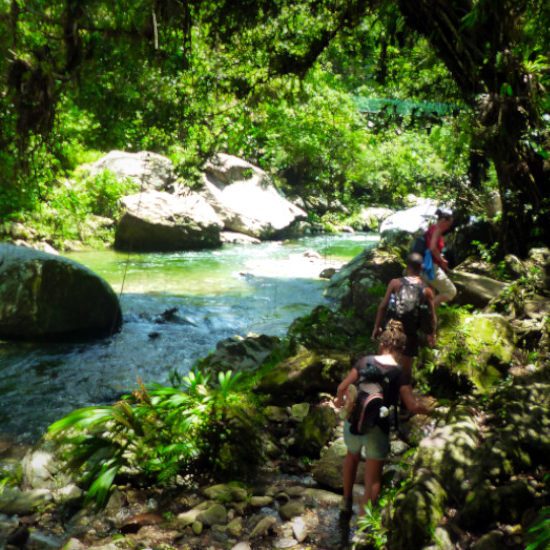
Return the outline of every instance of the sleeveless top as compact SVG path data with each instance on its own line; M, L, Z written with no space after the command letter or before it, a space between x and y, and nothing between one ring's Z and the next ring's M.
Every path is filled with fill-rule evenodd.
M429 227L425 234L426 246L429 250L432 237L437 227L436 223L429 226ZM441 255L443 249L445 245L444 241L443 236L440 235L437 241L436 246ZM441 261L432 254L434 263L440 266L442 265Z

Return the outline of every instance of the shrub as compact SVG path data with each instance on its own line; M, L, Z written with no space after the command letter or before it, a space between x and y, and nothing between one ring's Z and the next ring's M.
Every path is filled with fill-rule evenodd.
M262 459L259 416L255 402L249 389L249 382L242 374L220 373L215 384L207 377L195 371L176 381L179 385L170 387L157 385L147 388L141 384L139 389L112 406L90 407L77 410L51 425L48 432L49 436L59 443L66 467L76 472L87 491L87 499L104 505L114 481L123 477L139 482L173 483L179 473L189 480L206 472L219 479L231 476L244 477L253 474Z

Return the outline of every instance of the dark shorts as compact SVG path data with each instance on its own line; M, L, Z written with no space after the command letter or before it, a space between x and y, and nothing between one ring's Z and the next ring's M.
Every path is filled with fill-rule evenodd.
M410 357L416 357L418 354L419 344L419 340L418 336L415 332L414 334L406 334L406 345L404 350L403 355Z

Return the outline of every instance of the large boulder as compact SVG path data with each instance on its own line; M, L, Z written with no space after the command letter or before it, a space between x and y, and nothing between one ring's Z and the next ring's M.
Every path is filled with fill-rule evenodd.
M120 250L143 251L159 251L192 250L214 248L221 245L220 232L224 225L211 206L199 194L191 193L184 196L176 196L165 192L152 191L123 197L122 202L125 211L117 227L115 237L115 247Z
M424 360L419 366L418 378L425 377L435 395L448 397L471 391L487 392L507 374L515 349L515 335L512 325L502 315L481 313L471 314L461 309L439 310L439 323L437 349L425 350Z
M47 338L62 339L76 337L92 337L108 335L119 329L121 322L121 311L117 296L107 282L85 267L69 259L27 248L4 244L0 244L0 336L7 338L34 339Z
M219 154L204 166L204 188L201 193L213 207L222 219L226 230L242 233L258 238L271 238L289 226L297 219L306 216L305 212L280 195L268 176L264 171L246 161L227 154Z
M335 274L331 278L325 293L327 297L339 300L344 307L354 307L360 316L364 316L371 306L378 305L380 298L384 295L386 286L391 279L402 276L405 266L401 259L394 252L381 248L376 248L365 250L345 265Z
M455 270L452 274L452 279L457 289L457 295L452 303L459 305L463 305L470 304L477 308L483 309L490 301L498 296L508 285L502 282L486 276L478 274Z
M312 475L314 480L320 485L339 492L343 489L343 478L342 473L344 460L347 453L347 449L343 437L338 437L327 447L322 450L320 458L314 464L312 468ZM362 461L359 465L355 481L359 483L363 482L364 474L364 464Z
M353 223L354 228L371 232L378 232L383 221L385 220L395 212L387 207L363 207L360 211L354 224Z
M268 372L262 379L257 389L260 393L271 394L277 402L291 403L301 400L316 397L319 392L334 393L338 384L349 370L350 360L350 354L328 351L319 354L311 351L300 345L295 354L281 361Z
M158 191L165 190L175 182L176 176L172 162L167 158L155 153L145 151L134 153L119 151L112 151L94 163L83 167L90 175L95 176L107 170L112 172L118 179L129 178L135 181L140 187L142 191L156 190Z
M400 233L405 232L411 234L427 230L428 226L435 218L435 213L438 207L438 203L429 199L427 199L422 202L412 207L395 213L387 217L382 223L380 227L380 233L383 235L387 233Z
M279 338L274 336L249 334L247 337L236 336L220 341L216 346L216 350L203 359L199 363L199 368L204 372L216 378L220 373L228 371L239 372L256 373L265 362L273 355L277 353L283 353L283 344Z

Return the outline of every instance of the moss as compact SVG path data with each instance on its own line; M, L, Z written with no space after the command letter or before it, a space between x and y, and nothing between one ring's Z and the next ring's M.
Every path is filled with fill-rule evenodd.
M350 361L350 353L326 351L321 354L300 346L294 355L283 360L263 376L257 388L257 392L270 394L276 397L278 405L280 401L289 403L301 400L314 398L318 392L325 392L334 393L337 385L349 369Z
M436 384L446 377L447 393L452 385L458 394L473 388L485 393L503 378L513 357L514 347L514 334L508 322L499 315L478 313L473 314L464 308L443 308L440 315L437 349L424 353L422 369L429 386L432 382Z
M392 524L390 548L397 550L411 550L423 548L431 539L434 532L444 513L443 507L447 498L447 494L437 479L425 470L417 476L405 492L398 496Z

